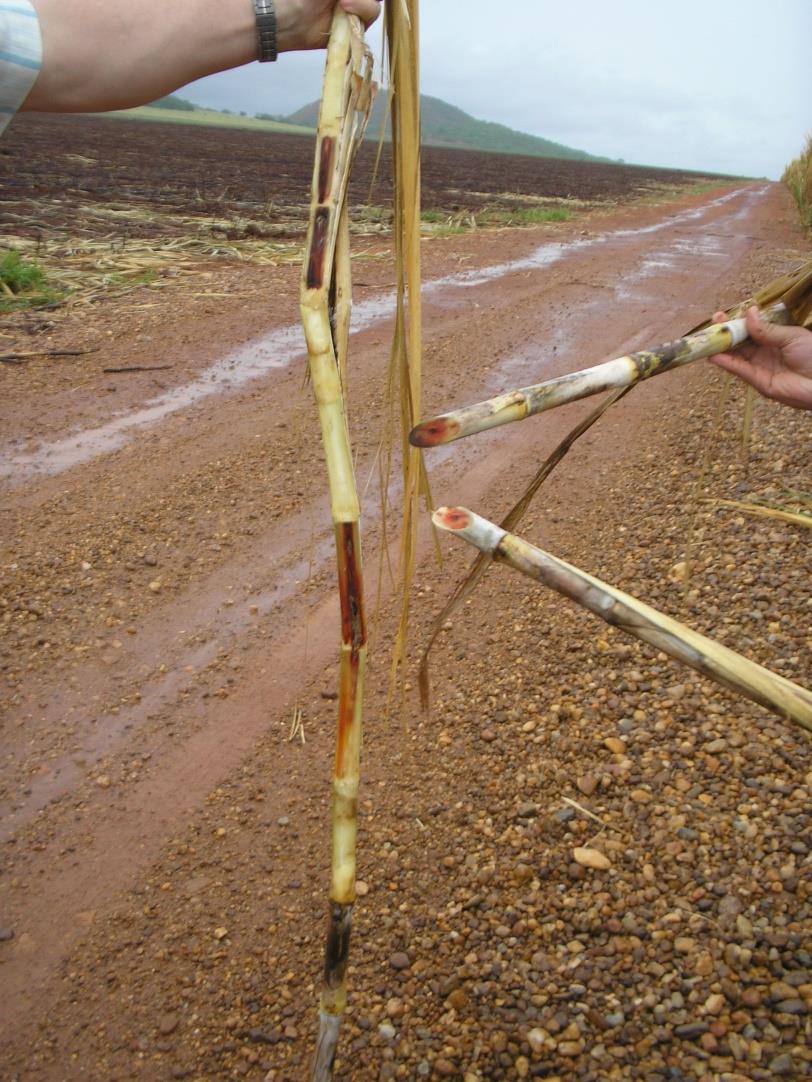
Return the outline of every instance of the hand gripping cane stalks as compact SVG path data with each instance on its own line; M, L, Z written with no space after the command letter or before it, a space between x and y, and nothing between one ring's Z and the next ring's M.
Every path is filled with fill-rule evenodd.
M738 305L731 313L733 317L724 322L696 328L680 339L521 389L504 393L489 400L424 421L412 430L410 440L415 447L432 447L529 417L567 403L609 390L629 386L651 377L734 348L747 340L748 335L743 314L746 305ZM812 324L812 263L807 263L797 270L770 283L753 300L764 308L763 317L768 321L785 324L792 323L803 326Z
M350 298L349 233L346 198L351 161L366 126L372 101L372 57L364 42L360 22L336 8L328 48L316 150L310 218L301 287L301 311L309 355L309 369L318 406L329 479L332 515L336 538L342 633L336 754L333 774L331 887L324 979L320 1002L320 1026L312 1073L314 1082L331 1080L341 1019L346 1003L346 974L355 891L357 814L367 636L364 609L360 533L360 508L355 481L344 400L344 378L348 337Z
M638 600L537 548L465 508L441 508L432 516L435 525L464 539L475 547L576 602L608 623L642 640L726 687L768 708L781 717L791 720L812 732L812 692L777 675L651 608Z

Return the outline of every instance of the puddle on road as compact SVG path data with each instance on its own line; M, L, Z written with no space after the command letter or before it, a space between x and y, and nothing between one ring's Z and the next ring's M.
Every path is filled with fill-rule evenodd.
M192 382L170 390L148 401L143 408L117 416L103 425L83 431L45 445L33 453L17 454L9 451L0 458L0 479L16 485L35 475L52 476L122 448L135 430L153 426L167 417L190 407L208 397L233 391L276 370L306 359L302 329L297 323L279 329L238 349L210 367ZM654 224L561 243L544 243L527 257L445 276L424 284L424 297L432 300L438 293L461 290L460 298L446 297L444 303L449 307L463 307L470 302L463 292L512 274L542 269L593 246L622 242L683 225L702 218L709 208L719 207L744 194L744 205L732 214L734 220L748 213L752 203L768 189L764 187L748 192L738 188L694 210L680 212ZM352 333L357 334L391 318L394 312L395 296L389 293L358 302L353 309ZM653 253L648 257L650 272L672 266L667 262L656 263L663 253ZM679 243L689 247L692 242L682 239Z

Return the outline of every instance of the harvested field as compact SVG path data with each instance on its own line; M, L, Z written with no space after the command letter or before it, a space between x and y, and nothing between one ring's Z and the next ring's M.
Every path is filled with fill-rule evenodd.
M0 816L5 863L0 882L0 1074L14 1082L302 1081L314 1034L313 991L321 968L338 621L322 458L296 318L298 268L195 256L185 268L185 291L149 288L114 303L8 315L0 328L6 352L78 351L4 366L0 469L0 674L2 681ZM408 685L405 721L385 714L394 619L386 574L374 633L360 827L361 894L337 1079L359 1082L445 1078L477 1082L542 1078L591 1082L764 1082L812 1077L809 737L497 567L443 635L433 663L433 715L425 717ZM809 530L716 504L725 498L799 510L810 490L810 416L758 400L749 451L742 449L743 390L697 365L643 384L589 433L541 492L523 534L807 687L812 681L812 611ZM777 185L741 184L728 191L680 196L664 207L631 201L548 227L435 236L425 244L427 413L672 337L809 252L786 192ZM189 222L213 217L222 173L198 216L187 167L207 186L206 168L166 144L157 181L142 165L166 136L145 125L138 155L117 157L103 138L135 139L135 126L28 119L4 143L21 161L24 140L37 136L43 214L64 238L81 226L99 244L132 216L140 243L154 243L141 214L186 222L166 237L182 243ZM370 569L380 554L376 483L393 275L385 235L360 245L349 399ZM428 458L436 503L463 503L498 518L586 404L577 404ZM451 544L440 568L424 534L414 601L413 660L470 555ZM47 176L48 127L103 134L59 145L107 165L106 195L96 165L74 162L70 189ZM307 186L240 192L237 168L224 219ZM468 183L518 189L524 183L483 158ZM39 214L31 173L13 211L34 240ZM219 131L206 151L231 171L234 146ZM600 867L577 862L576 848L600 851ZM452 167L448 166L441 204L453 208ZM110 200L123 215L105 228L103 213ZM291 718L302 718L304 739L291 740ZM258 149L251 169L273 176Z
M26 117L16 120L0 152L4 229L29 237L65 235L132 238L153 236L157 227L168 236L186 236L195 221L228 239L261 235L278 236L295 225L279 226L279 212L297 208L302 216L312 169L313 139L304 136L259 134L189 126L71 117ZM664 190L722 179L677 171L574 161L563 161L428 148L424 152L423 182L424 206L429 210L474 212L487 205L522 208L530 200L613 206ZM385 146L379 178L370 192L376 147L368 142L363 148L350 185L352 203L391 206L390 157ZM246 218L254 224L246 234Z

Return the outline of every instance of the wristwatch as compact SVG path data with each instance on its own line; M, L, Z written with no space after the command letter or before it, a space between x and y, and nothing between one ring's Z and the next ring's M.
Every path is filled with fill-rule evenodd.
M263 62L271 62L276 60L278 55L277 46L277 26L276 15L273 0L253 0L256 20L258 47L258 61Z

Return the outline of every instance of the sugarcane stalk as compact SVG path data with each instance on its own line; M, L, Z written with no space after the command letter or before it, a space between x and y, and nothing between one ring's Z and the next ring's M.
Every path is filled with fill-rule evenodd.
M445 414L418 424L410 434L410 442L417 447L433 447L529 417L567 403L609 390L629 386L651 377L734 348L747 340L748 334L744 318L737 318L714 324L671 342L624 356L589 368L496 396L486 401ZM777 323L790 323L790 312L779 302L763 312L763 319Z
M419 38L419 0L394 0L384 6L385 36L389 54L390 82L390 110L394 188L393 235L397 281L395 327L389 365L389 397L393 398L397 390L400 404L400 428L402 459L403 511L398 563L401 603L392 661L390 693L394 691L405 661L410 607L410 590L415 571L417 535L421 496L431 506L429 486L421 451L409 444L409 433L420 417L422 373L421 226L421 137ZM391 459L387 455L383 489L387 487Z
M528 543L465 508L440 508L432 517L435 525L464 539L475 547L574 601L606 622L651 645L731 690L762 705L812 732L812 692L766 669L617 589Z
M308 349L310 374L318 407L329 480L331 509L336 541L341 619L340 677L336 747L332 787L332 845L329 914L318 1037L312 1070L313 1082L327 1082L332 1078L341 1021L347 1002L346 980L356 883L357 814L367 642L361 553L360 506L355 480L345 406L344 392L351 298L349 232L346 196L352 157L363 134L372 99L371 84L372 58L364 43L360 22L336 7L328 48L316 148L309 227L301 284L301 313Z

